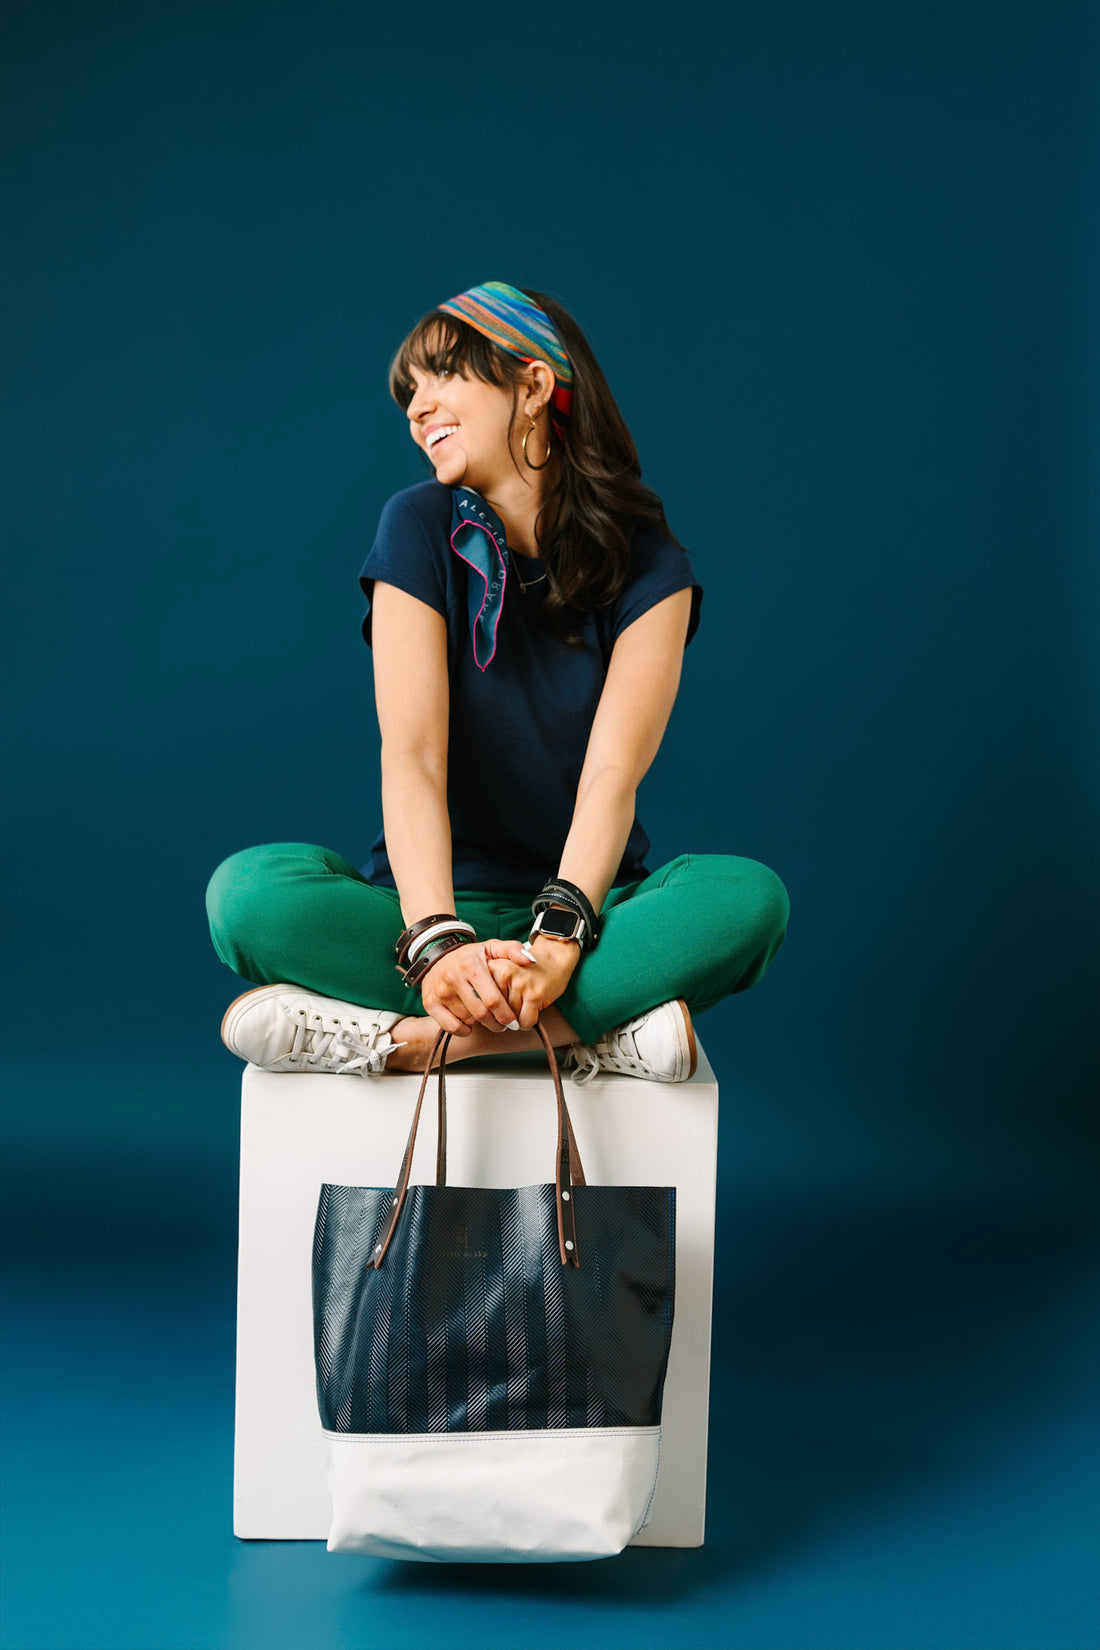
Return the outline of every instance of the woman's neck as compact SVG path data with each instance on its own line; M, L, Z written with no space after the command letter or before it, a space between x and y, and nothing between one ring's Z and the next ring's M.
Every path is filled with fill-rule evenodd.
M518 555L538 558L542 553L535 538L535 524L538 513L550 490L544 478L540 477L528 484L518 478L514 478L481 493L498 516L505 530L508 547Z

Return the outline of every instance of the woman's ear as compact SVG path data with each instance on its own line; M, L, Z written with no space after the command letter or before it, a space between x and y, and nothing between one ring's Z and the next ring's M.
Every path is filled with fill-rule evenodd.
M553 370L545 361L535 361L528 364L524 376L528 386L528 392L525 398L524 415L529 418L537 418L549 403L554 389L555 377Z

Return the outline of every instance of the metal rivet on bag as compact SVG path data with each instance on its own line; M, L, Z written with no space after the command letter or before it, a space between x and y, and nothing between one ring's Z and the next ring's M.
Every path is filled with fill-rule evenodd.
M570 1201L570 1193L567 1191L563 1191L561 1195L563 1201Z
M399 1200L396 1195L392 1200L391 1207L396 1207Z
M379 1253L381 1250L382 1244L376 1245L375 1253Z
M565 1242L565 1247L567 1251L572 1251L574 1247L573 1241L567 1239Z

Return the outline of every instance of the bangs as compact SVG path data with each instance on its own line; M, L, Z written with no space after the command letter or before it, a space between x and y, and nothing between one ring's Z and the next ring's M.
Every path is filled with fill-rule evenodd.
M460 371L499 386L511 375L503 371L500 353L491 340L461 319L439 311L432 311L422 319L404 341L394 357L389 370L389 388L391 396L404 411L416 391L410 369L435 374Z

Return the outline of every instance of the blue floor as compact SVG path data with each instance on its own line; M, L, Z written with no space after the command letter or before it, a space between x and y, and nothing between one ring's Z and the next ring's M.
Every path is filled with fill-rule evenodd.
M724 1172L716 1314L707 1545L699 1552L637 1550L593 1565L512 1567L416 1566L327 1554L323 1543L242 1543L231 1530L235 1265L232 1161L222 1150L237 1126L230 1107L213 1142L204 1126L155 1164L139 1132L131 1152L35 1168L26 1157L15 1230L37 1228L7 1282L3 1457L3 1650L264 1650L519 1643L526 1647L692 1645L797 1650L1086 1650L1100 1644L1096 1585L1100 1456L1097 1232L1078 1207L1015 1207L911 1196L763 1189Z

